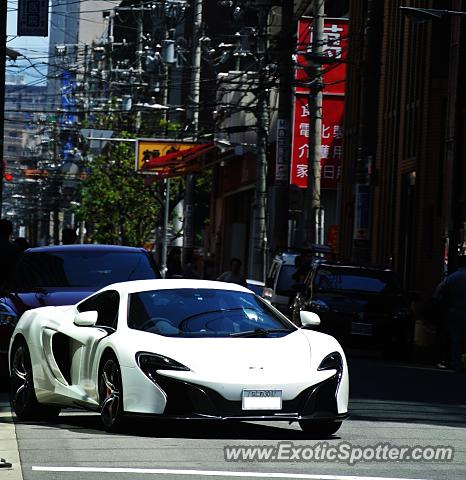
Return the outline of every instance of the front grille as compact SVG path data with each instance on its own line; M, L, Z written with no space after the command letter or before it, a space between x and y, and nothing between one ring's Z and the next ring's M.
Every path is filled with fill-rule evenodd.
M306 389L293 399L282 403L282 409L278 411L258 410L242 410L242 401L229 401L212 389L163 376L157 374L156 379L159 386L163 389L167 396L167 404L163 415L187 417L192 416L229 417L239 418L244 417L283 416L306 416L321 412L337 414L336 394L340 380L337 374L324 382Z

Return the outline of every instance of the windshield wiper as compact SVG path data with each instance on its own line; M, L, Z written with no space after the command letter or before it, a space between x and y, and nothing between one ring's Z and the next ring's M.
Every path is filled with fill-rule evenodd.
M228 308L220 309L205 311L190 315L190 316L184 318L180 323L178 327L179 328L181 329L181 326L188 321L192 319L200 316L207 315L215 313L220 313L238 310L242 310L246 309L249 310L253 310L252 308L244 307L236 307L234 308Z
M239 337L262 336L266 336L272 333L289 333L293 331L289 329L280 328L272 329L259 328L255 328L257 329L247 331L231 333L229 336L232 337Z

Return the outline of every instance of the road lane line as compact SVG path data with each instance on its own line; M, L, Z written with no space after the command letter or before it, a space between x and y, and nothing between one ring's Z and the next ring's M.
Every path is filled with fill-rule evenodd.
M413 479L398 477L384 477L341 475L329 475L288 473L266 472L221 471L199 470L152 469L115 467L70 467L58 466L54 467L50 466L32 466L32 471L53 472L70 472L93 473L123 473L146 474L183 475L197 475L223 477L242 477L265 478L299 479L310 480L428 480L426 479Z

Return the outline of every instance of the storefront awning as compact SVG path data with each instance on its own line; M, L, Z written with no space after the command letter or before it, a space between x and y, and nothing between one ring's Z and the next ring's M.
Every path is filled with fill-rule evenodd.
M217 147L211 142L203 144L195 144L193 147L169 153L165 155L150 158L142 165L141 173L149 173L160 178L165 178L179 176L183 176L187 174L194 173L202 168L204 155Z

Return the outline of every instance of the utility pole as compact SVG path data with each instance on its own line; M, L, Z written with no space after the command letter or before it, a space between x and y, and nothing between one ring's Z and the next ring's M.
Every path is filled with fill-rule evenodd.
M144 50L143 52L144 27L144 0L140 0L137 18L137 72L138 84L142 85L143 59ZM142 124L142 111L138 110L136 114L135 126L136 134L140 132Z
M257 144L256 177L254 207L253 230L252 270L250 274L253 279L264 281L266 276L268 241L267 236L267 224L266 220L267 210L267 154L269 123L269 89L267 83L267 30L268 18L271 2L266 0L258 5L259 22L257 55L259 59L259 67L257 89Z
M163 235L162 244L161 269L163 278L166 278L167 268L167 261L168 239L168 231L169 213L170 189L170 178L165 179L165 185L164 212Z
M281 31L279 35L279 51L278 64L280 81L279 88L279 96L277 130L277 147L275 171L275 184L273 188L274 208L273 234L269 244L273 252L288 245L288 238L290 173L291 133L290 129L293 99L292 92L293 70L294 32L295 25L293 21L294 11L294 3L287 0L282 0L281 7Z
M319 61L316 61L313 68L314 72L309 95L310 129L309 140L308 173L308 183L304 198L303 216L304 234L304 245L308 247L315 243L321 243L323 240L323 211L321 207L321 145L323 85L322 69ZM323 36L325 9L325 4L324 0L314 0L313 7L312 40L311 44L313 56L318 59L323 55Z
M0 217L2 216L3 194L3 188L4 166L3 158L4 136L4 116L5 94L5 73L6 51L7 12L8 8L6 0L5 1L0 2L0 57L1 66L0 64L0 151L1 155L0 166Z
M203 6L203 0L194 0L193 25L193 38L194 42L193 47L192 70L191 98L192 108L192 121L191 125L194 137L196 140L199 132L200 83L201 75L201 44L202 28ZM194 241L194 224L193 220L194 200L194 175L191 174L186 176L186 187L184 199L183 248L184 261L189 250L193 245Z

